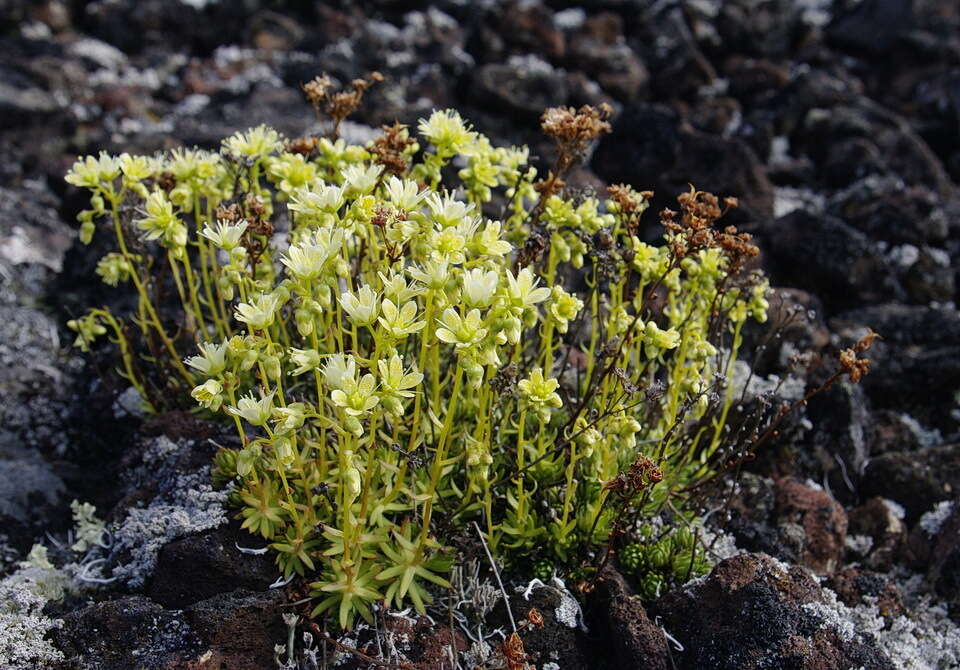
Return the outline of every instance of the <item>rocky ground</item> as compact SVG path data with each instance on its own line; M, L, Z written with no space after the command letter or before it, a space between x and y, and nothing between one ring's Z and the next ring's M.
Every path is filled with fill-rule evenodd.
M758 362L761 376L784 373L796 351L826 352L872 329L883 335L870 352L875 368L861 386L840 384L811 403L794 431L748 466L727 509L711 519L719 563L710 575L643 607L614 570L581 609L562 584L517 584L510 611L521 617L535 605L548 621L521 634L537 670L592 668L957 668L960 660L960 318L955 305L960 254L960 5L949 0L791 0L604 1L582 8L560 1L447 0L426 8L410 1L279 2L208 0L0 0L0 544L0 667L77 669L339 667L504 667L494 631L507 625L502 599L472 564L461 569L456 597L472 603L462 625L392 614L336 643L290 625L294 587L268 589L276 576L268 556L239 550L260 546L231 522L206 470L219 429L184 416L142 417L115 381L72 353L65 320L104 295L92 279L93 255L76 241L75 215L85 203L62 179L76 155L104 150L148 152L181 144L213 146L225 135L264 121L295 137L317 128L297 86L324 70L344 81L377 69L388 77L344 131L359 140L393 119L410 123L435 108L455 106L491 137L548 152L536 133L539 113L547 106L608 102L617 110L613 129L574 180L583 187L626 182L658 192L657 208L688 185L741 199L736 224L756 234L775 287L774 322L800 306L807 318L794 322ZM18 590L19 563L37 540L45 540L60 571L33 566L61 597L46 603ZM71 550L71 500L92 502L109 526L100 546ZM346 647L388 660L373 666Z

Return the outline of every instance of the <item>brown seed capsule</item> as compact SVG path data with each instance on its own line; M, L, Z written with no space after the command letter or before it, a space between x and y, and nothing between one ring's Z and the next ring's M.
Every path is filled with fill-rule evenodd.
M531 608L527 614L527 621L533 626L538 628L542 628L545 624L544 619L540 611L535 608Z
M528 656L525 651L523 643L518 633L514 632L501 644L500 649L506 663L507 670L527 670L529 667L527 663Z

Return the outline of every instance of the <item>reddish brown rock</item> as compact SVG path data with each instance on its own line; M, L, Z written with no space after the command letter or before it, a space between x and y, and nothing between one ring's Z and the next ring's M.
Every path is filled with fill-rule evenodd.
M256 592L238 589L232 592L221 594L195 604L187 610L187 618L195 632L203 641L209 654L207 664L196 666L213 670L257 670L273 666L273 645L285 639L287 629L281 617L284 611L281 607L286 598L282 591Z
M869 569L885 571L891 567L905 539L905 526L890 506L879 497L874 497L848 512L848 533L852 536L863 536L871 538L871 547L861 561Z
M651 621L639 599L633 592L622 575L609 565L605 569L591 600L591 609L599 614L607 629L612 646L610 652L618 667L642 670L667 670L670 666L666 638L662 630Z
M857 567L850 567L832 574L825 584L835 592L840 600L850 607L868 603L868 599L875 603L881 616L889 621L905 613L902 594L899 588L883 574L861 569Z
M960 499L942 502L922 516L911 532L906 544L905 556L914 568L926 573L928 583L949 607L953 618L960 620Z
M791 478L785 478L778 481L775 488L776 500L775 514L781 527L785 524L793 524L803 531L798 559L800 563L820 574L830 573L842 565L848 524L847 516L842 506L825 491L813 488Z

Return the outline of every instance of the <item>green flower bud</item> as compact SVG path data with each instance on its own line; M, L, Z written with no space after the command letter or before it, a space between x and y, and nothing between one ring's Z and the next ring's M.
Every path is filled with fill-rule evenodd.
M237 456L236 463L237 474L242 477L246 477L251 473L256 462L259 458L261 454L261 450L259 445L252 445L239 451Z
M274 451L276 457L280 463L287 467L291 466L294 462L295 458L295 453L293 443L291 439L285 436L281 436L274 439L273 443Z
M296 327L300 335L305 338L310 336L314 330L314 319L313 315L310 311L303 308L299 308L294 311Z
M82 222L79 233L79 239L84 245L88 245L92 240L95 230L95 225L92 220L87 219Z
M275 355L268 355L261 358L268 379L275 380L279 379L282 373L280 358Z
M362 489L362 480L360 472L355 468L349 468L344 475L344 483L347 496L348 504L353 502L360 496Z

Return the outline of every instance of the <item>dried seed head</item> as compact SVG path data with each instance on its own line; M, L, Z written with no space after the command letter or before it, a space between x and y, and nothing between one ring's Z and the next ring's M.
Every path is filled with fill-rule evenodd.
M554 139L559 144L585 148L586 143L611 131L611 127L607 120L612 114L613 110L609 105L603 104L597 107L586 105L577 110L571 107L560 107L548 108L541 117L541 127L546 134Z
M216 219L222 221L233 223L239 221L244 217L240 208L236 203L228 205L222 204L217 207L216 212Z
M354 79L347 90L333 91L334 81L329 75L323 74L303 85L302 90L318 117L328 116L333 122L333 134L337 136L340 124L358 108L362 101L364 94L372 85L384 81L384 76L378 72L373 72L365 78Z
M310 155L316 150L318 143L317 137L303 137L290 140L285 147L285 151L291 153L300 154L306 156Z
M409 162L406 151L412 146L416 144L416 140L410 137L407 125L396 123L391 126L383 126L383 133L374 140L369 150L375 157L376 162L383 166L387 172L398 176L404 174L407 170Z
M634 497L645 489L662 481L663 475L659 467L650 459L643 455L639 455L631 465L627 472L622 472L613 479L604 483L602 489L612 492L625 499L630 499Z
M527 620L529 624L537 628L544 628L545 623L543 616L539 610L535 608L531 608L527 614Z
M527 670L529 667L527 663L528 657L525 651L523 643L518 633L514 632L501 644L500 649L506 663L507 670Z

